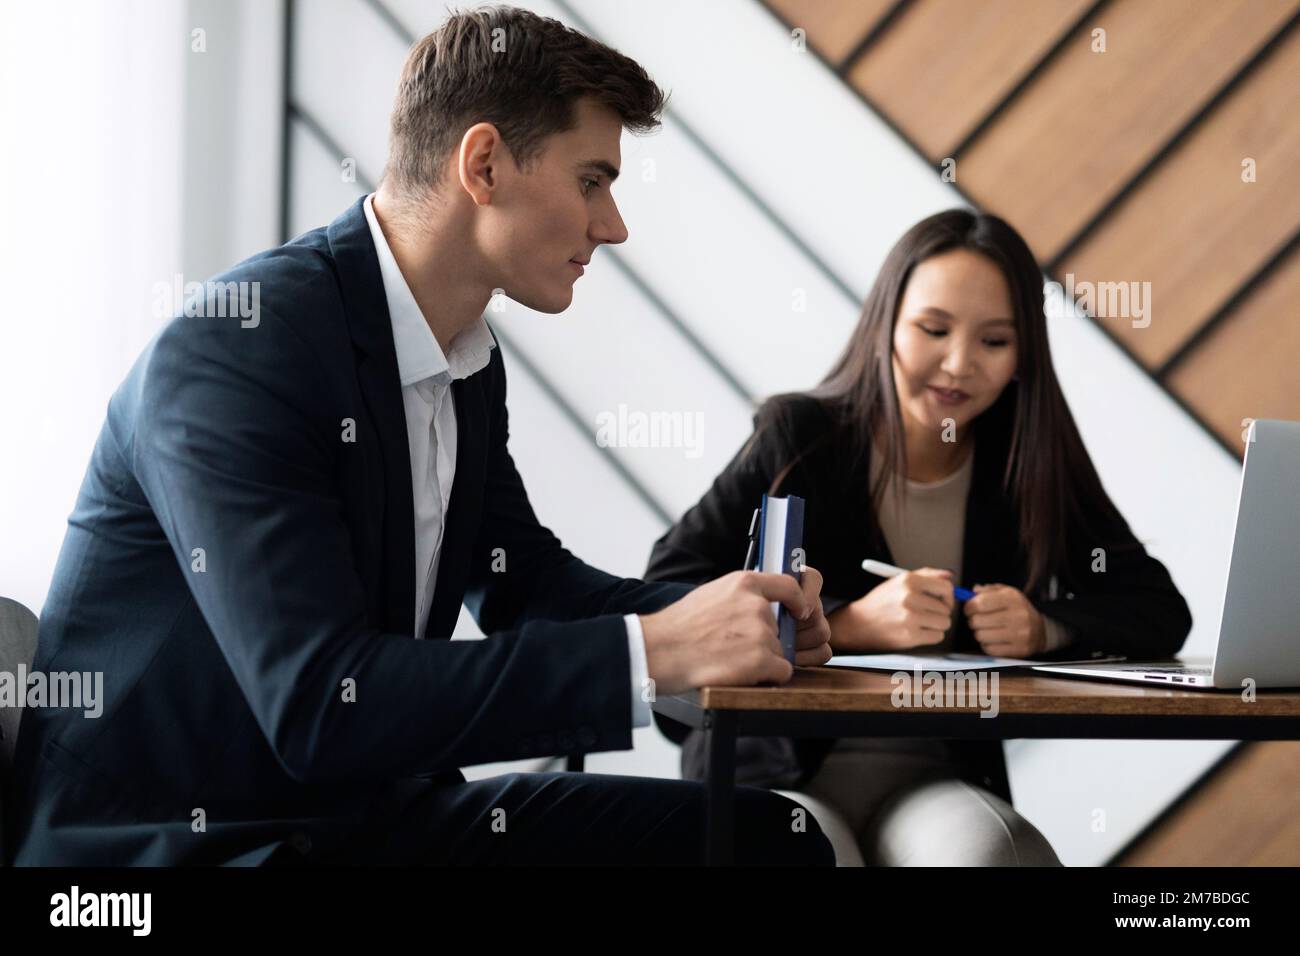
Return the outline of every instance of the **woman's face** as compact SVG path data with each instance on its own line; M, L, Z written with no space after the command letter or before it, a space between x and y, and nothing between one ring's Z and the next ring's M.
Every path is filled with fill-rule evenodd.
M893 340L893 370L900 408L908 426L941 431L947 418L953 420L960 435L968 424L995 402L1016 371L1018 347L1010 289L1000 269L984 255L969 249L953 249L921 261L914 267L901 299Z

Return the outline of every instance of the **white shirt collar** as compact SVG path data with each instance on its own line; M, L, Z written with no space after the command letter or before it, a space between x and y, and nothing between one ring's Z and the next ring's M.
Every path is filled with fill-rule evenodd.
M395 260L372 207L373 192L365 197L364 209L379 262L391 323L401 385L408 386L433 377L438 385L465 378L484 368L490 360L490 351L495 345L491 332L482 316L472 325L457 335L450 344L449 355L443 354Z

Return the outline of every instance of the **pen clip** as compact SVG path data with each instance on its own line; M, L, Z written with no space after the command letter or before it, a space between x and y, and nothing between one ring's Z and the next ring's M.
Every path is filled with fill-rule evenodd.
M757 544L757 533L760 514L760 509L755 509L752 514L750 527L748 533L748 542L746 555L742 569L747 571L753 569L756 556Z

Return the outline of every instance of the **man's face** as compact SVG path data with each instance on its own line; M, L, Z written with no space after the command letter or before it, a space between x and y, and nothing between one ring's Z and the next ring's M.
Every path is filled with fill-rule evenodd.
M617 113L586 97L575 104L575 127L546 138L540 154L522 171L507 160L487 214L482 219L480 239L486 258L497 266L506 295L528 307L544 313L559 313L571 305L574 285L599 244L624 242L628 234L610 191L621 162L620 140L622 127Z

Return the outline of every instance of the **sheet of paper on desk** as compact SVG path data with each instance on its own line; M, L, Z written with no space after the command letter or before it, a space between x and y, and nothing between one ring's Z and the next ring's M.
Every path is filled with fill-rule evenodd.
M988 669L999 669L1034 666L1044 664L1043 660L1019 659L960 653L932 654L897 654L882 653L861 655L836 655L825 665L855 668L894 671L926 670L943 672ZM1096 663L1126 660L1121 656L1099 656L1094 658L1066 661L1052 661L1053 664L1078 663Z
M836 655L828 662L827 666L834 666L894 671L959 671L1029 666L1042 663L1034 660L994 657L958 653L936 654L899 654L882 653L859 655Z

